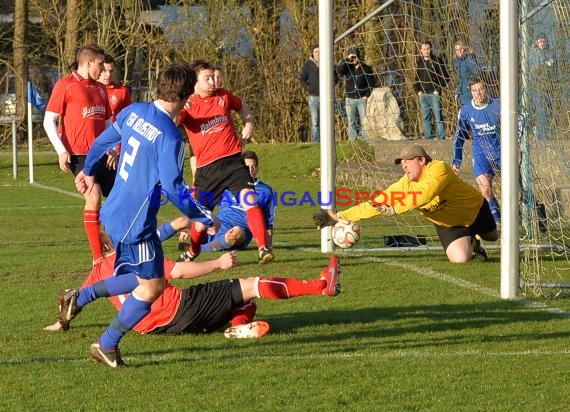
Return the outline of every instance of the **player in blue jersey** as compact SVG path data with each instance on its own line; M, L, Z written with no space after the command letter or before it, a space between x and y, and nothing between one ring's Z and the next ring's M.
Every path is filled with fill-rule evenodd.
M493 193L492 186L493 177L501 169L500 126L500 101L496 99L489 99L485 82L479 77L473 77L468 84L473 97L471 102L461 107L458 116L458 126L455 134L454 153L452 168L455 173L459 173L463 157L463 147L466 139L470 139L470 133L473 139L472 148L472 154L474 173L476 181L482 195L488 202L496 222L500 224L500 206Z
M214 233L209 233L201 247L202 252L226 250L246 249L253 238L253 235L248 226L246 213L243 207L239 205L231 191L225 190L219 203L219 210L216 216L219 226ZM269 185L257 178L259 162L257 154L252 151L246 151L242 153L242 158L249 169L250 174L254 180L254 187L256 194L256 201L262 211L266 228L266 238L268 247L272 247L273 230L275 215L275 201L273 189ZM165 223L159 230L159 235L162 242L178 232L188 228L191 223L186 217L180 217L171 222ZM183 242L178 245L180 250L188 249L188 244Z
M113 368L124 365L118 348L121 338L150 312L152 302L159 297L165 286L162 246L157 234L157 214L161 205L168 200L188 217L209 226L213 226L213 217L210 212L195 203L183 178L184 142L173 120L186 101L196 82L196 76L187 63L176 63L164 67L158 75L157 84L157 100L150 103L135 103L122 110L113 126L98 136L88 154L83 171L76 176L76 187L82 194L92 190L94 183L94 169L99 159L111 148L120 143L122 148L114 187L101 211L101 219L116 249L115 276L107 282L82 289L81 292L67 289L58 294L58 318L64 320L71 320L85 303L94 298L130 293L117 316L97 342L91 345L90 354L93 359ZM133 273L137 276L120 276Z

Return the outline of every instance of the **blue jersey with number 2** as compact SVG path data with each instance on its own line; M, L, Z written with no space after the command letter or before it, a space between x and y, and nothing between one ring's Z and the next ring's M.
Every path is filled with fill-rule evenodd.
M84 169L85 175L93 175L96 162L110 149L121 143L121 152L114 186L101 211L101 219L115 246L120 242L134 244L150 238L155 235L157 226L156 216L161 205L170 202L188 217L209 226L213 224L212 215L208 210L196 204L190 195L189 188L183 178L184 146L180 133L169 115L157 102L152 103L134 103L120 112L115 123L98 136L88 154Z

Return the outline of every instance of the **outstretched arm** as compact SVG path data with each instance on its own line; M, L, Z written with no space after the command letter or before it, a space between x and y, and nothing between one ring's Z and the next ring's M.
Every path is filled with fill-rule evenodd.
M206 275L221 269L229 269L237 266L237 254L234 252L229 252L224 254L217 259L203 262L180 262L175 265L171 273L173 279L192 279Z

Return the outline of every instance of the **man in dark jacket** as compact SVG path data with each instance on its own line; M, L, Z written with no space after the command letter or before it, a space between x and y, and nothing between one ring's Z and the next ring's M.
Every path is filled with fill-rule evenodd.
M445 127L443 119L443 113L441 96L442 90L446 85L449 80L449 75L442 59L436 56L432 52L431 40L427 40L422 43L420 51L421 56L417 59L416 66L416 80L414 88L418 95L422 114L424 130L424 139L432 139L432 125L431 112L433 111L437 128L437 134L440 139L445 139Z
M351 141L355 141L358 136L358 132L361 131L363 141L366 140L367 134L363 126L366 110L367 101L376 85L376 78L370 66L361 61L360 50L356 47L352 46L347 49L346 59L339 64L336 69L339 76L345 80L345 104L348 121L348 136Z
M320 53L319 44L311 45L311 56L305 63L300 74L299 79L303 88L308 92L308 104L311 120L311 141L315 143L320 141L320 132L319 128L320 110L319 83L319 75Z

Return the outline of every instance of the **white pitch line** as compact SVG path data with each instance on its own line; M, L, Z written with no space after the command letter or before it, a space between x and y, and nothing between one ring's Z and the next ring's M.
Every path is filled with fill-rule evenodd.
M59 188L45 185L38 183L33 183L31 184L4 184L0 185L0 187L36 187L42 189L51 191L77 198L84 199L84 196L76 192L73 192Z
M499 291L494 289L479 285L461 278L450 276L425 267L419 267L410 263L406 263L391 259L380 258L373 256L367 256L359 254L368 260L379 263L399 268L408 270L422 276L427 277L449 283L462 288L474 291L483 295L499 299L500 295ZM559 308L550 306L544 303L540 302L531 301L527 299L518 299L512 301L518 304L531 308L557 315L563 318L570 318L570 312L564 310ZM300 247L297 249L307 251L316 252L320 250L315 248ZM281 245L292 247L294 245L282 243Z
M62 194L68 195L76 198L83 199L84 199L84 196L76 192L72 192L62 189L54 187L43 185L38 183L34 183L30 186L41 188L41 189L53 191Z
M82 208L82 206L78 205L68 205L64 206L58 205L54 205L50 206L18 206L17 209L18 211L23 210L29 210L50 209L55 209L70 208L75 209ZM7 210L12 210L15 208L13 207L8 207L4 208L0 207L0 211Z
M280 361L289 362L293 360L338 359L394 359L425 358L468 358L472 357L485 358L500 358L515 357L522 358L539 357L566 356L570 355L570 350L550 351L531 350L515 351L489 351L475 350L448 352L421 351L415 350L396 350L392 351L376 351L356 353L352 351L331 353L320 353L314 352L306 354L285 354L281 355L274 353L267 355L242 355L237 352L224 354L214 354L210 356L193 355L189 356L163 355L147 355L143 357L136 354L129 356L123 357L127 364L133 361L140 365L158 361L182 361L205 362L219 361L232 362L230 361L241 362L245 360L254 361L269 361L273 362ZM27 359L23 358L0 360L0 366L4 365L39 364L74 363L78 364L91 363L90 359L82 358L40 357Z
M408 270L423 276L443 281L467 289L475 291L483 295L495 298L500 298L500 294L497 290L479 285L461 278L457 278L423 267L419 267L412 264L374 257L367 257L368 260ZM553 307L541 302L537 302L524 299L518 299L513 301L514 302L521 305L561 316L563 318L570 318L570 312L568 312L559 308Z

